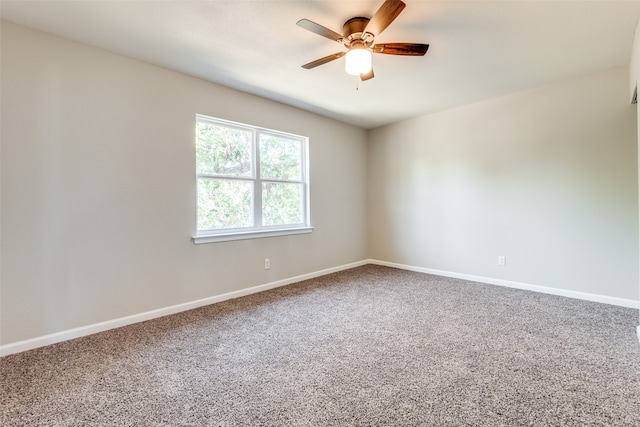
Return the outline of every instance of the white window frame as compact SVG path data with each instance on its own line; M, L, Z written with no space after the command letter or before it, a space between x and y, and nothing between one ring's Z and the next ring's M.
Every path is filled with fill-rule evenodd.
M252 153L253 173L251 177L233 178L220 176L213 174L195 173L196 189L197 193L199 179L206 178L239 179L253 182L253 204L252 208L254 221L254 227L201 230L197 229L197 218L198 200L196 196L196 232L192 237L194 244L210 243L239 240L309 233L313 231L311 224L310 213L308 137L216 118L208 116L197 114L194 129L198 122L205 122L216 125L240 129L251 132L253 137L252 146ZM259 152L259 139L261 134L273 135L300 141L301 145L301 180L294 180L262 179L260 175ZM302 211L303 222L298 224L271 226L262 226L262 182L277 182L302 184L303 191L302 202Z

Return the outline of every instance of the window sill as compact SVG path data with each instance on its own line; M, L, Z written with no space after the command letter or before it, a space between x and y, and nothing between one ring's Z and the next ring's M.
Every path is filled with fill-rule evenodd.
M215 243L229 241L264 238L289 235L304 234L311 233L314 228L312 227L300 227L300 228L264 230L243 232L237 232L225 234L205 235L197 235L192 237L194 244L200 244Z

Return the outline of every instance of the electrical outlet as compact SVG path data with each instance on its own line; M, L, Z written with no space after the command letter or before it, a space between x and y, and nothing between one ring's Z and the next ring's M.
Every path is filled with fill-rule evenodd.
M264 269L266 270L270 269L270 260L269 258L265 258L264 263Z
M502 255L500 256L498 256L498 265L501 266L506 266L506 256Z

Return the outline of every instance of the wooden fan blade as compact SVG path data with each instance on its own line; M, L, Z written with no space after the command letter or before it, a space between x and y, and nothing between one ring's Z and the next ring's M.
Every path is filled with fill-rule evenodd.
M405 7L405 3L400 0L386 0L373 16L365 28L364 32L367 32L377 36L381 33L392 23Z
M373 53L388 54L392 55L415 56L424 56L429 48L429 44L405 43L385 43L383 44L377 44L372 47Z
M360 79L363 81L365 81L373 78L374 76L374 72L372 67L371 69L368 73L364 74L360 74Z
M331 40L338 41L344 38L342 35L325 27L307 19L300 19L296 24L302 28L327 38Z
M311 69L329 62L334 60L340 58L346 54L346 52L339 52L319 59L308 63L304 65L302 65L302 68L309 69Z

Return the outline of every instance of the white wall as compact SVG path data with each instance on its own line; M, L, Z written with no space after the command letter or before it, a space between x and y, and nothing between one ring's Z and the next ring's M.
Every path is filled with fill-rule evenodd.
M366 131L303 111L100 50L2 22L1 109L2 190L1 317L1 345L242 289L366 259L366 202ZM194 246L190 239L195 230L194 126L197 113L308 136L310 140L310 175L312 224L317 228L311 234ZM271 257L271 271L263 270L263 258Z
M537 89L413 119L370 131L368 157L369 179L369 246L371 258L418 267L638 301L638 193L635 109L629 102L627 66L615 69ZM497 255L506 255L507 266L497 266Z

